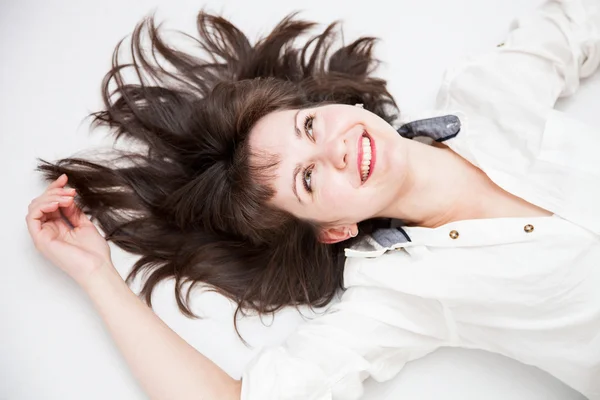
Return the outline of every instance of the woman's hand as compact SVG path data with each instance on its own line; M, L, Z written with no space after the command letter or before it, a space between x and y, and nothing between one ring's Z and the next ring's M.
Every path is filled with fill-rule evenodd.
M145 304L133 293L113 267L108 244L84 213L74 204L73 197L76 191L64 188L68 178L63 175L48 186L44 193L31 202L26 220L29 231L37 249L47 258L77 281L88 294L135 375L151 399L241 399L241 382L233 379L208 358L204 356L174 332Z
M108 244L85 214L78 208L74 201L75 189L69 189L65 188L68 178L64 174L49 185L45 192L30 203L26 220L29 232L37 249L49 260L69 275L80 285L84 285L90 276L96 271L103 268L113 268Z

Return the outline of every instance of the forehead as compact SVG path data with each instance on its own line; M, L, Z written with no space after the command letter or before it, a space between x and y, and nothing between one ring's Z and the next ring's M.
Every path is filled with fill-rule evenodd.
M292 173L301 156L298 153L300 142L296 137L294 120L297 110L284 110L271 113L259 120L250 133L248 141L252 155L251 163L255 165L263 165L270 164L273 160L277 160L277 164L268 176L272 179L267 184L275 189L276 193L272 202L277 206L293 212L295 208L294 203L299 207L300 205L292 190Z
M294 117L297 110L284 110L271 113L260 119L251 130L249 138L249 143L251 148L256 151L261 151L269 149L278 149L289 144L289 139L295 139L295 133L294 129L295 125Z

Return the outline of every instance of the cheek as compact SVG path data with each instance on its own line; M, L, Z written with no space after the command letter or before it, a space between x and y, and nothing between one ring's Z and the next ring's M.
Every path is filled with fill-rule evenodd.
M327 220L335 220L346 217L350 214L355 213L359 199L357 195L357 190L351 186L346 177L337 175L328 177L325 184L321 188L319 195L320 208Z

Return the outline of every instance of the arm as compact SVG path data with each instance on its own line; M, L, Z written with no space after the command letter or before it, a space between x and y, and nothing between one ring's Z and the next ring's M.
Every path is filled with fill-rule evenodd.
M423 356L451 342L440 302L375 287L352 286L345 291L341 302L331 307L326 314L298 328L284 345L264 350L250 363L241 382L233 379L168 328L127 286L112 265L109 247L96 228L73 202L74 190L64 188L68 179L63 175L51 184L45 193L31 202L26 220L30 234L37 249L54 264L74 279L89 295L133 372L150 398L170 400L200 399L289 400L306 399L317 400L346 399L360 399L363 389L362 382L369 374L379 381L391 379L407 362Z
M190 399L212 399L227 400L240 398L240 382L233 379L210 360L200 353L169 328L159 317L132 292L112 266L95 271L82 286L90 297L104 321L114 340L134 374L141 383L146 393L153 399L175 399L179 400Z
M600 2L596 0L548 0L531 14L515 21L505 42L484 55L471 58L447 71L437 99L437 106L441 109L459 109L474 117L480 116L502 121L508 118L526 119L534 113L543 118L559 97L572 95L579 88L580 79L593 75L600 63Z
M29 232L37 249L48 259L74 279L88 294L98 310L128 364L150 398L160 400L212 399L225 400L240 398L240 382L231 378L215 364L198 352L163 323L128 287L112 265L108 244L88 218L73 202L74 190L65 188L67 177L62 175L40 196L31 202L26 219ZM68 225L63 218L68 219Z

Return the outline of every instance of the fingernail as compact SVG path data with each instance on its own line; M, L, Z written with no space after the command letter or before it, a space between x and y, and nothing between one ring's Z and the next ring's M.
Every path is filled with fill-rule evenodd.
M66 201L73 199L72 197L68 196L61 196L61 200Z

